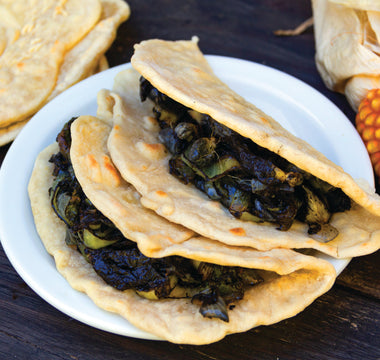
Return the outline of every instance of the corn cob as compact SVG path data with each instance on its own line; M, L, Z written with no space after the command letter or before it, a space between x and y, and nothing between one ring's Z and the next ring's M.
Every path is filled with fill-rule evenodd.
M356 117L356 127L367 149L376 175L380 178L380 89L372 89L367 94L365 98L360 103Z

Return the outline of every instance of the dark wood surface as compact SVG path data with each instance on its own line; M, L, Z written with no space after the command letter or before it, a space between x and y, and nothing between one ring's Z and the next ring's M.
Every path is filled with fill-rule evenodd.
M380 335L380 289L379 252L368 256L354 259L339 277L332 289L295 317L270 326L262 326L242 334L230 335L220 342L205 346L177 345L162 341L150 341L119 336L92 328L73 319L58 311L33 292L17 274L0 247L0 359L44 359L55 360L70 359L75 360L98 359L205 359L374 359L380 359L379 339ZM326 96L340 108L353 123L355 115L343 96L329 91L324 86L316 70L314 60L314 36L312 28L297 37L278 37L273 34L274 30L292 28L311 16L311 9L309 0L251 0L219 1L195 0L180 1L170 0L130 0L132 16L119 30L117 39L107 54L111 67L129 61L134 43L151 38L176 39L188 39L195 35L200 36L200 47L204 53L232 56L258 62L286 72L308 83ZM0 147L0 162L4 158L9 146Z

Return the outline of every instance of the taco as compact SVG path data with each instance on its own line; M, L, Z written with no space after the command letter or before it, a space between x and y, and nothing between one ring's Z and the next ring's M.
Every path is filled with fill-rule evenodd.
M163 339L177 343L204 344L216 341L231 333L241 332L262 324L270 324L295 315L332 286L336 275L334 268L329 262L288 249L274 249L266 252L231 246L198 235L179 225L171 223L140 204L140 196L131 185L124 181L113 163L107 148L107 140L112 128L110 121L114 99L108 91L101 91L98 117L82 116L67 123L54 143L41 152L36 161L28 189L37 230L48 252L54 256L57 268L75 290L84 292L101 308L121 315L134 325Z
M380 240L380 198L365 181L355 180L347 173L307 143L293 135L273 119L237 94L216 77L197 45L197 41L174 41L148 40L135 46L135 52L131 60L133 68L120 73L115 80L113 113L114 126L108 142L108 146L112 159L124 179L133 185L142 196L141 203L172 222L182 225L204 236L235 246L246 246L264 251L279 247L296 249L311 248L339 258L363 255L379 250Z

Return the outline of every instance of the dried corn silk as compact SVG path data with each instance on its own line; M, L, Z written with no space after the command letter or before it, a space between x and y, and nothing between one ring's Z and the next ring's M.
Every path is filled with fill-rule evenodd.
M24 25L19 38L12 44L6 47L0 59L0 126L5 127L15 122L21 121L37 111L40 106L53 90L65 52L76 44L95 24L98 20L101 12L101 6L99 0L86 0L80 1L69 0L60 2L54 1L40 1L35 3L33 13L40 15L36 17L32 16L32 20Z

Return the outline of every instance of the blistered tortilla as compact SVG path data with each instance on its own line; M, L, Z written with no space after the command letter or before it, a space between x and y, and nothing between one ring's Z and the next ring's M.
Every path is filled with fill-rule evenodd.
M76 44L83 36L87 34L99 19L101 11L101 5L99 0L84 0L79 2L75 0L68 0L61 3L55 1L41 2L35 2L33 10L39 15L36 17L32 16L30 20L24 24L19 38L14 42L6 47L0 58L0 126L4 127L20 121L33 114L46 99L54 87L65 52Z
M75 174L87 197L94 200L94 206L108 217L108 214L113 213L112 221L122 232L125 237L143 241L147 249L152 242L153 251L157 250L157 243L180 243L194 236L193 232L181 226L169 222L152 211L143 207L140 202L140 195L133 187L122 179L118 171L114 166L106 147L108 136L112 128L111 125L92 116L82 116L72 124L72 135L71 158ZM148 256L153 256L150 252Z
M65 244L65 224L57 218L50 205L48 190L52 183L52 164L48 162L51 155L59 150L54 143L42 152L36 161L28 189L37 230L47 250L54 257L58 271L63 275L74 289L84 292L101 308L121 315L138 328L174 343L205 344L217 341L228 334L245 331L260 325L267 325L295 315L301 311L317 297L329 290L335 280L335 269L327 261L285 249L276 249L262 253L251 248L242 248L230 246L198 236L194 236L182 242L171 241L169 237L151 236L157 223L166 223L162 229L179 228L149 210L138 205L139 194L119 176L109 157L107 146L107 136L112 128L103 120L85 116L77 119L72 127L72 146L71 155L74 169L78 170L78 179L91 202L120 227L123 233L129 234L145 255L156 257L178 255L219 264L261 269L265 282L251 288L229 313L229 322L204 318L199 312L199 308L191 303L191 299L175 299L149 300L141 297L132 290L119 291L106 284L95 272L78 251L72 249ZM120 214L132 217L138 224L134 225L127 220L123 220ZM133 218L133 212L138 212L141 217ZM107 114L103 107L102 115ZM155 216L158 220L152 221Z
M49 101L62 92L71 86L91 75L96 72L97 67L100 62L104 63L104 55L115 39L117 30L121 23L127 20L130 14L130 10L128 5L125 1L115 0L100 0L102 10L101 15L99 20L87 35L69 51L65 55L58 76L56 85L49 97L47 101Z
M194 41L167 42L153 39L137 45L131 64L140 72L131 69L121 73L115 78L114 92L115 104L113 108L114 127L108 143L112 159L124 179L132 184L142 196L141 203L171 221L185 226L204 236L235 246L248 246L261 250L269 250L277 247L288 248L313 248L335 257L342 258L362 255L377 251L380 245L380 197L364 182L357 182L348 174L304 141L297 138L283 128L274 120L236 94L216 77ZM316 240L307 234L307 225L296 221L288 231L279 231L271 224L243 221L235 218L219 203L211 200L193 186L183 184L169 173L168 161L170 156L159 140L157 127L152 116L152 104L148 101L141 103L139 96L139 78L140 74L171 98L199 112L208 114L214 119L243 135L250 138L259 145L275 152L300 168L343 190L354 202L351 210L333 215L331 224L339 230L339 235L332 241L325 243Z
M83 79L108 68L108 62L104 55L115 39L117 28L130 16L130 8L124 0L98 0L94 6L84 3L77 2L76 6L83 6L85 11L74 10L70 2L66 4L51 0L34 7L34 1L8 0L0 0L0 55L6 50L4 55L17 45L18 40L22 40L36 26L41 22L46 21L47 12L50 8L50 14L54 9L54 15L50 20L49 26L55 31L46 30L44 37L44 42L58 37L60 41L64 41L64 37L57 36L57 31L66 31L56 19L62 16L69 19L69 27L76 31L77 24L81 22L80 16L87 17L94 22L88 26L89 32L79 31L75 43L67 43L60 57L56 57L56 63L51 64L54 68L47 69L49 77L44 77L45 73L41 72L45 65L46 59L37 66L28 70L26 62L21 68L16 60L10 65L14 69L20 67L13 75L14 79L10 85L12 90L5 95L9 97L9 106L14 106L13 110L16 117L9 118L4 122L0 122L0 145L4 145L14 139L35 112L62 92ZM43 56L41 52L44 46L39 36L42 31L36 31L30 36L30 41L24 41L18 45L18 57L22 60L28 52L32 53L25 58L35 58L35 63L39 63L39 58ZM13 93L13 87L17 83L28 83L27 87L21 92ZM14 97L20 102L24 96L26 102L32 101L20 108L15 101ZM33 105L28 111L24 113L25 107ZM44 99L39 98L42 90ZM68 14L73 10L74 14ZM91 7L89 11L86 6ZM45 56L49 57L50 53Z

